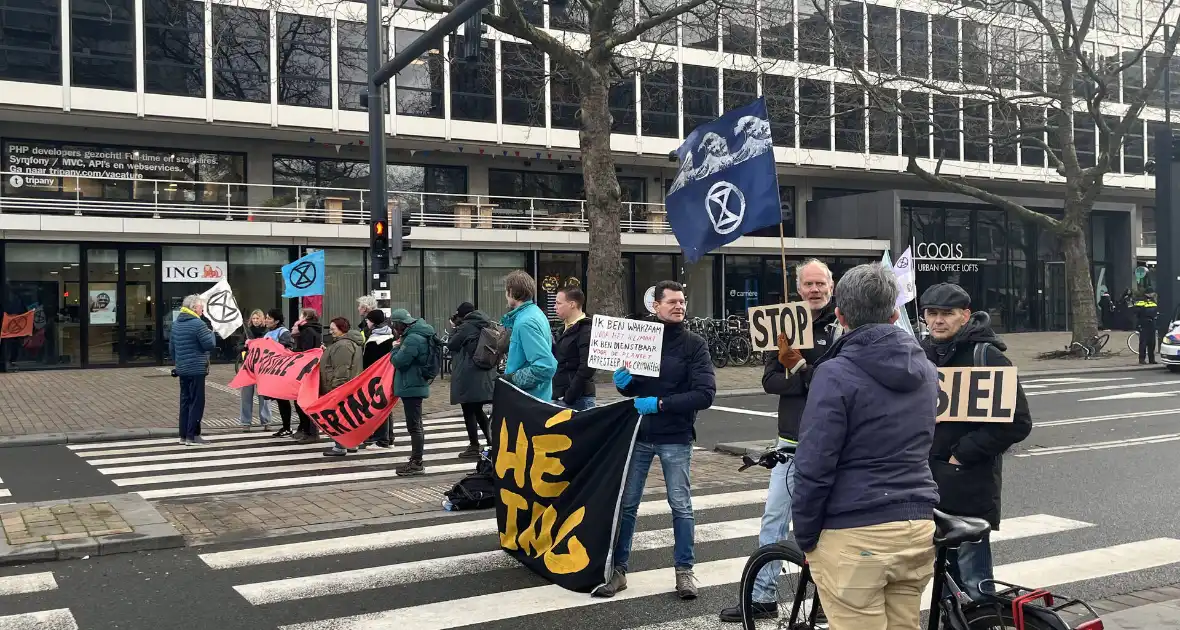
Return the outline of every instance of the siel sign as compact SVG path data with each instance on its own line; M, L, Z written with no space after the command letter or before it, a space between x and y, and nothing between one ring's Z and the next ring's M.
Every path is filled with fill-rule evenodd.
M227 263L223 261L163 261L163 282L207 282L214 283L227 277Z

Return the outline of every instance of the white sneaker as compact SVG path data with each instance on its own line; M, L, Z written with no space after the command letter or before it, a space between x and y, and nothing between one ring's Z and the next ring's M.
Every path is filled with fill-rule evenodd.
M181 438L178 442L179 445L187 445L189 444L188 440Z

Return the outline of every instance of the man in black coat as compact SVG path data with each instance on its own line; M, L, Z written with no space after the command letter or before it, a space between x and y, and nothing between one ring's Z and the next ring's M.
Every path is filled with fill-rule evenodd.
M323 342L323 327L315 310L311 308L302 308L301 313L301 318L296 325L296 330L293 334L296 351L303 352L320 348ZM313 444L319 442L319 434L318 427L310 417L296 402L294 406L300 420L298 429L292 437L300 444Z
M628 469L620 508L620 519L614 553L614 568L609 582L595 590L591 595L610 598L627 587L626 575L632 540L636 527L638 508L653 459L659 456L673 522L676 590L680 599L695 599L698 593L694 572L694 516L691 500L690 467L692 456L696 414L712 406L716 390L714 371L707 343L702 337L684 327L686 301L683 286L673 281L661 281L655 285L655 303L657 319L664 324L659 377L633 376L627 368L616 369L613 379L617 389L624 396L633 397L633 404L642 417Z
M999 529L1001 512L1002 456L1011 446L1024 440L1031 433L1032 424L1025 395L1018 381L1016 407L1013 422L941 422L936 425L930 456L930 468L939 487L940 500L939 509L951 514L985 518L995 530ZM970 313L970 295L958 285L944 283L932 286L923 293L920 302L931 336L922 342L928 358L939 368L961 367L1012 366L1004 352L1006 345L995 335L986 312ZM977 543L963 545L957 550L951 550L951 570L954 578L971 598L980 599L980 582L993 577L992 557L989 539Z
M586 410L596 405L596 390L594 380L595 369L588 366L588 362L593 322L584 312L585 296L581 289L574 287L567 287L558 291L555 307L556 314L561 318L564 326L553 347L553 353L558 365L553 378L553 402L575 410Z

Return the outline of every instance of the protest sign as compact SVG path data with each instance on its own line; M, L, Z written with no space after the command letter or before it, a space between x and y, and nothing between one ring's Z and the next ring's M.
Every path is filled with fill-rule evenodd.
M379 360L356 377L319 398L312 404L300 404L304 410L328 436L345 448L355 448L372 435L377 428L386 420L398 399L393 393L395 368L389 360Z
M494 481L497 492L496 514L501 547L526 567L558 586L577 592L589 592L606 582L613 567L612 555L617 526L616 511L623 491L624 475L638 429L639 415L629 400L575 412L532 397L502 379L497 381L494 393L491 433L495 438Z
M1017 395L1017 367L969 367L965 368L938 368L940 389L937 410L937 422L1013 422Z
M274 340L265 337L248 341L246 355L241 368L229 386L235 388L256 384L258 395L277 399L298 401L302 408L315 402L319 393L319 361L324 350L316 349L304 352L296 352L289 350Z
M31 336L34 330L34 318L35 310L30 310L22 314L12 314L4 313L2 323L2 332L0 332L0 338L4 339Z
M595 369L613 371L620 367L626 367L635 375L658 377L659 375L663 336L663 323L644 321L598 315L594 315L588 362L588 366Z
M777 350L779 333L786 333L787 340L794 349L809 349L814 347L814 339L810 306L805 301L754 307L748 309L752 349L756 352Z

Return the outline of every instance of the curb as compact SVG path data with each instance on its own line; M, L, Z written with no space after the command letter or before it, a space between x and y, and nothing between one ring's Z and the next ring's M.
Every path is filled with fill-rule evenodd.
M749 456L759 455L773 447L777 440L775 439L769 439L767 440L762 440L739 442L729 442L719 443L715 446L714 451L725 454L738 456L751 455Z
M8 447L58 445L65 444L81 444L115 440L130 440L176 436L176 427L165 428L106 429L82 431L69 433L50 433L9 436L0 436L0 449ZM1050 377L1100 373L1133 372L1164 369L1162 365L1144 366L1133 365L1129 366L1099 366L1088 368L1068 368L1045 370L1034 370L1020 373L1025 377ZM716 399L758 395L767 395L762 388L746 388L718 391L715 395ZM423 419L457 418L456 411L446 411L424 414ZM236 428L211 428L207 430L211 433L226 433L241 430ZM616 402L620 397L602 399L603 403Z
M47 562L117 554L178 548L186 546L184 538L153 506L137 494L123 494L106 496L47 501L11 505L0 508L0 515L32 507L50 507L75 503L109 503L126 523L135 529L134 533L112 534L66 540L50 541L14 546L0 539L0 566Z

